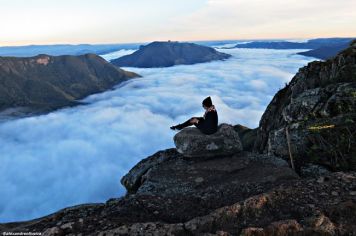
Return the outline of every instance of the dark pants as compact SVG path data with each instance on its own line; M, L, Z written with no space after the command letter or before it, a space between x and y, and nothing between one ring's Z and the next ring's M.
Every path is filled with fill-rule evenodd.
M181 128L183 128L194 125L196 126L196 123L192 124L191 121L191 120L195 118L199 120L200 122L203 118L201 117L192 117L186 121L185 122L180 124Z

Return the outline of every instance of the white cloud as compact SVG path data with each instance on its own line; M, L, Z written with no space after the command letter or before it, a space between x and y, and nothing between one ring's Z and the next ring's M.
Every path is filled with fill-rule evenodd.
M120 50L118 51L112 52L108 54L103 55L102 57L108 61L124 56L130 54L134 53L137 50L128 50L122 49L124 50Z
M254 79L256 80L251 80L250 83L252 88L256 90L261 91L265 90L269 87L268 86L263 80L258 80Z
M278 88L283 87L288 75L294 74L300 66L304 65L311 59L294 54L296 50L270 50L232 49L223 51L233 54L233 59L187 66L149 69L126 68L145 76L120 85L117 89L94 95L84 99L91 104L61 110L45 115L0 123L0 222L28 219L45 215L67 206L89 202L102 202L112 197L123 195L125 191L119 182L120 178L141 159L163 149L174 147L172 139L175 132L170 130L170 126L184 121L192 116L203 116L201 101L207 96L211 95L219 114L219 121L234 124L238 123L255 128L265 108Z

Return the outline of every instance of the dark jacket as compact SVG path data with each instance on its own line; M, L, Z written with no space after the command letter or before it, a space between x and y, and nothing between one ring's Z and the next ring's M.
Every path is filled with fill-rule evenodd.
M198 124L195 124L195 125L202 133L207 134L212 134L216 132L217 130L218 122L218 118L217 111L214 109L205 113L204 117L200 117L198 118L199 120Z

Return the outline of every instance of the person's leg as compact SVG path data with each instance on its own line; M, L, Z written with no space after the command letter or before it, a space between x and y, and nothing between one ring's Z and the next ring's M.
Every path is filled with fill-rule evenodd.
M184 122L175 126L172 126L171 129L176 129L180 130L186 127L193 125L193 121L192 120L197 117L193 117Z

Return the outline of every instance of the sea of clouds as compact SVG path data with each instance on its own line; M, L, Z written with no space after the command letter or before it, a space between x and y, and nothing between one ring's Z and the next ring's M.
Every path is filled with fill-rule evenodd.
M0 222L25 220L46 215L65 207L83 203L103 202L110 198L122 196L125 192L119 181L138 161L163 149L174 147L172 139L176 132L169 129L170 126L184 121L192 116L203 116L201 101L207 96L211 96L219 114L219 123L242 124L252 128L257 127L260 117L275 93L289 81L301 66L305 65L313 59L294 54L299 50L228 49L219 50L234 56L225 61L151 69L125 68L144 76L120 84L113 90L87 97L84 101L89 104L59 110L50 114L0 122ZM103 56L108 60L133 51L121 51Z

